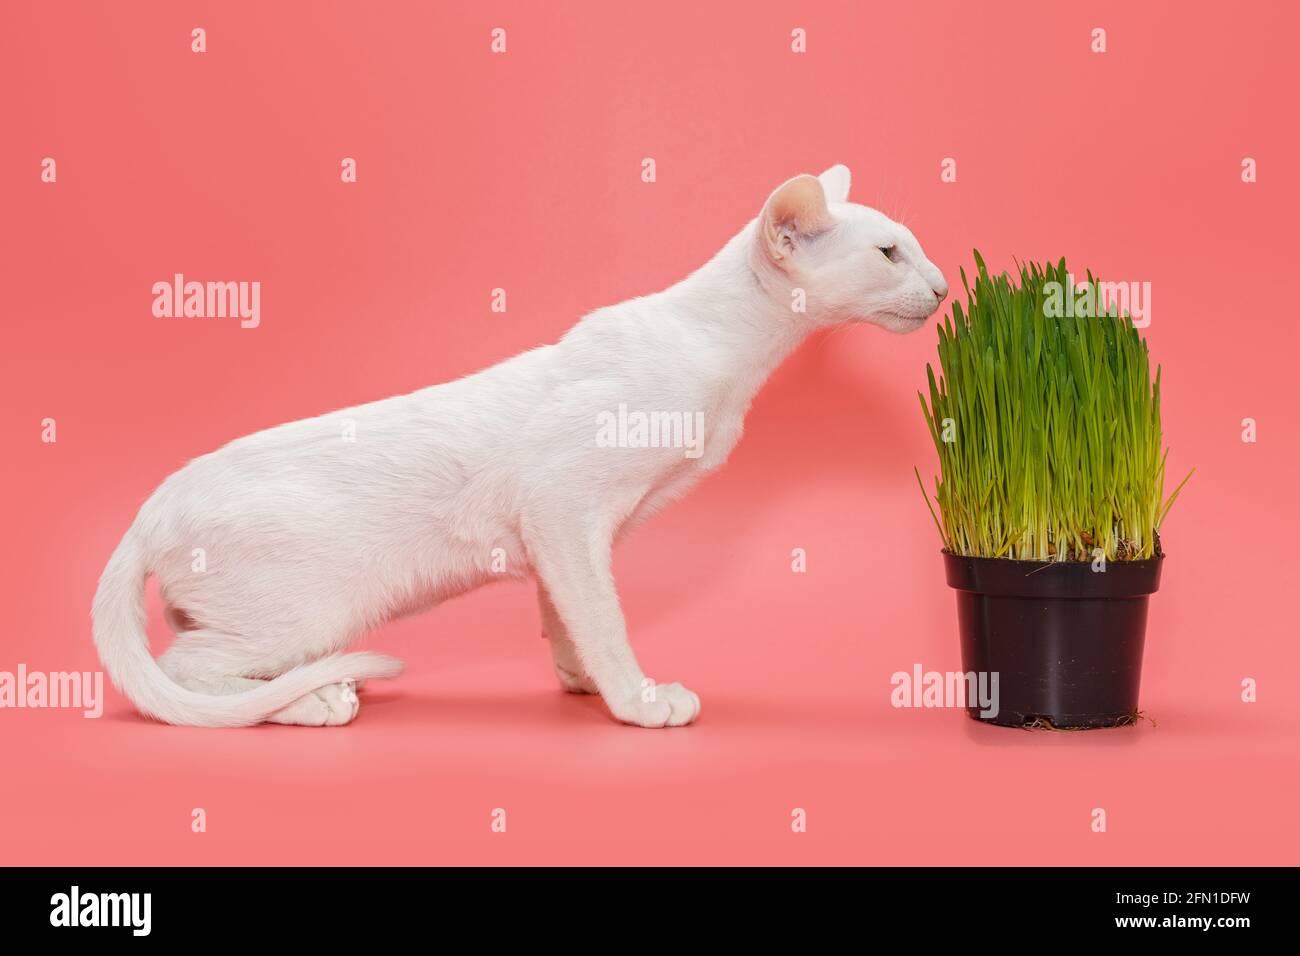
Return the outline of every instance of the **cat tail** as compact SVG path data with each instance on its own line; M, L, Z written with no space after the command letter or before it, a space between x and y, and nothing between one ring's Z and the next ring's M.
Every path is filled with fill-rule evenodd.
M350 679L391 678L402 672L402 662L392 657L368 653L336 654L302 665L254 689L227 695L209 695L189 690L174 682L161 668L149 652L143 586L149 571L148 560L134 533L128 532L110 559L101 578L93 603L93 637L100 659L114 686L127 696L143 714L171 724L212 727L238 727L254 725L303 696L326 685Z

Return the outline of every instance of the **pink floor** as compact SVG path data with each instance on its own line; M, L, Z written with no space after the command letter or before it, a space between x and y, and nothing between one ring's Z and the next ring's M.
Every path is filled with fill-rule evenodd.
M599 863L612 864L1294 864L1296 857L1294 736L1278 727L1260 729L1244 707L1203 710L1183 701L1153 702L1154 727L1072 737L976 727L953 713L896 713L841 686L817 692L749 685L713 673L700 675L708 713L697 726L677 733L635 733L609 723L594 701L567 700L547 686L540 668L518 659L493 665L466 663L367 695L358 724L344 732L301 732L287 727L214 733L147 726L117 706L93 729L67 720L6 744L5 761L13 769L3 802L0 861L15 864L380 864ZM1094 807L1106 809L1108 833L1089 830ZM807 811L807 833L791 833L792 808ZM207 833L191 833L191 811L206 810ZM492 813L506 810L506 833L491 833ZM743 669L758 677L773 671L754 662ZM59 719L38 713L19 726Z
M409 658L407 676L366 688L358 721L341 729L263 727L232 731L170 728L141 720L115 695L99 721L55 710L0 712L9 783L0 793L0 861L15 863L320 864L405 863L1294 864L1297 850L1295 705L1283 682L1264 682L1258 704L1240 702L1236 677L1266 666L1241 636L1215 643L1216 614L1186 597L1194 563L1170 561L1167 589L1154 598L1143 707L1150 720L1130 729L1069 734L980 727L956 711L893 709L888 678L897 669L958 667L951 598L940 579L937 555L901 572L884 553L861 556L860 588L847 592L829 584L817 566L850 560L845 551L867 522L865 514L837 527L829 511L777 506L800 529L813 557L806 575L791 574L784 555L737 532L699 541L704 505L685 504L624 549L620 568L632 627L648 671L687 682L703 696L704 713L695 727L649 732L612 723L597 700L564 695L553 684L527 587L503 584L389 628L372 644ZM1222 654L1219 676L1196 675L1179 650L1193 644ZM73 630L83 614L37 594L28 603ZM807 833L791 832L793 809L807 811ZM207 832L191 833L192 809L206 811ZM1106 810L1107 833L1092 833L1093 808ZM681 555L675 563L645 559L661 547ZM490 829L495 809L505 809L506 833ZM831 606L836 613L810 625L811 612Z

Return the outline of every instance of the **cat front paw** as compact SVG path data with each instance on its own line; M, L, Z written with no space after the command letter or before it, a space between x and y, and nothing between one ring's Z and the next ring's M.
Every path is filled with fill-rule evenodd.
M691 723L698 717L701 708L699 696L679 683L650 685L638 695L611 705L611 712L621 722L647 728L657 728L669 726L683 726Z

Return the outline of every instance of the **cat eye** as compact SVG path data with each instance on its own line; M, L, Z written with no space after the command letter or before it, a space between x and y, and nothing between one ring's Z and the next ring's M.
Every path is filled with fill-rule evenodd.
M878 247L880 252L889 260L893 261L896 246L890 246L888 247Z

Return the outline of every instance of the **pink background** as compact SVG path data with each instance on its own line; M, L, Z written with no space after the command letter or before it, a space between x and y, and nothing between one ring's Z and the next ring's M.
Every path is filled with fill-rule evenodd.
M1060 255L1107 278L1153 282L1151 349L1163 366L1171 474L1199 469L1166 527L1167 574L1151 609L1142 703L1151 723L1097 734L1036 734L977 726L956 710L893 710L888 679L895 670L959 668L954 606L911 468L935 466L915 396L936 343L933 326L907 338L864 327L813 340L780 370L753 408L746 437L725 469L622 546L616 568L634 643L648 672L687 683L705 702L698 725L651 733L614 724L598 702L556 690L529 585L499 585L380 631L369 643L407 659L407 675L370 691L348 729L189 730L146 723L114 692L98 722L67 711L0 711L0 863L1296 863L1295 316L1279 299L1295 272L1295 12L1169 3L733 3L651 3L6 3L0 28L0 222L4 301L2 485L7 508L0 669L97 669L87 615L98 573L144 497L184 461L255 429L451 379L558 336L589 309L667 286L704 261L791 175L845 161L854 173L853 198L906 221L954 286L975 245L997 266ZM180 270L190 278L262 281L262 326L152 317L150 286ZM488 52L494 26L508 29L508 54ZM358 159L359 183L340 183L341 158ZM1107 29L1109 53L1089 52L1092 27ZM808 30L808 54L790 52L791 28ZM508 289L508 314L488 311L496 286ZM58 444L39 441L44 417L58 419ZM507 809L508 833L489 832L492 808ZM957 159L958 182L940 183L941 158ZM190 833L191 808L207 810L208 833ZM1091 808L1107 809L1108 833L1090 832ZM190 52L192 27L207 29L208 53ZM808 833L791 833L791 808L807 809ZM58 160L57 184L39 181L44 156ZM1258 419L1258 443L1241 442L1242 418ZM656 158L658 182L640 182L641 158ZM1244 677L1259 681L1258 703L1240 702ZM1240 181L1245 156L1258 160L1259 183ZM808 573L790 572L794 547L807 549ZM154 649L167 638L154 600Z

